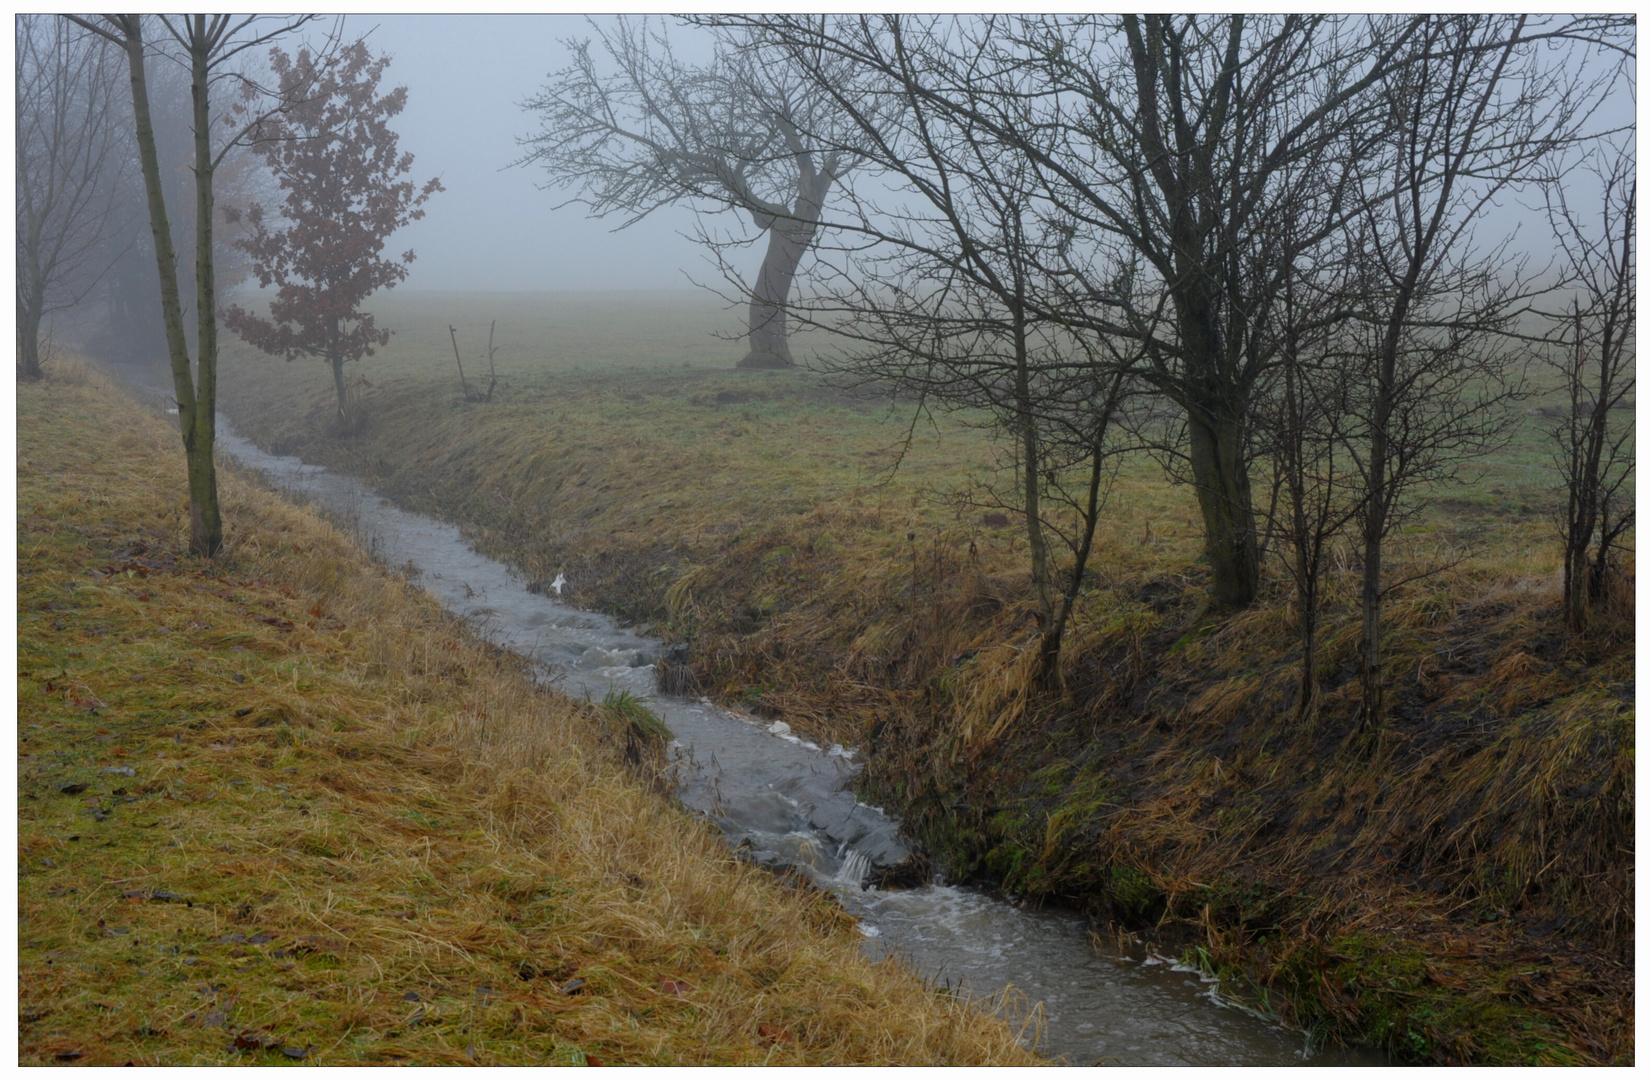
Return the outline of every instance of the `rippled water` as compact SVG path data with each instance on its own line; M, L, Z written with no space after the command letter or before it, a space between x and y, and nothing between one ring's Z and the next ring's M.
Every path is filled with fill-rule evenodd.
M930 979L988 998L1012 986L1042 1007L1041 1052L1075 1063L1291 1065L1305 1062L1303 1037L1219 1002L1199 974L1156 956L1123 956L1093 944L1085 920L1067 912L1025 910L973 889L939 884L901 891L859 887L869 870L901 860L907 853L894 818L855 799L851 785L859 766L849 749L816 746L785 728L699 700L657 694L653 666L662 646L601 615L577 610L552 597L528 592L504 565L475 553L450 525L398 509L355 480L260 450L220 425L219 448L295 495L309 499L359 534L388 565L416 570L423 585L495 643L532 657L547 678L568 694L601 697L614 688L643 697L672 731L680 801L715 820L733 843L755 861L796 866L838 893L845 908L858 918L873 955L898 954ZM1313 1064L1382 1063L1378 1057L1330 1051L1314 1055Z

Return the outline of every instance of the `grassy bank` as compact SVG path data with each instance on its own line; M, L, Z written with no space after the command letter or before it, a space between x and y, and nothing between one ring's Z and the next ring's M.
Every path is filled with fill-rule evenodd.
M1009 1028L891 965L868 962L851 923L822 899L734 861L711 829L674 808L625 762L623 718L538 691L513 658L478 643L408 583L373 566L346 537L233 472L221 475L229 550L211 563L187 555L183 471L175 429L81 372L19 387L18 831L20 1062L36 1064L480 1063L484 1064L1029 1063Z
M1041 697L1029 689L1032 602L1018 530L946 500L991 461L991 445L966 416L912 429L898 410L803 373L743 375L584 329L523 350L493 402L465 402L439 354L433 303L400 311L404 340L362 368L364 427L347 436L333 428L326 379L318 370L241 356L228 373L231 413L260 443L363 474L404 503L458 521L481 548L515 563L531 581L567 573L576 601L651 622L690 645L691 674L701 688L870 750L872 794L896 806L952 878L974 876L1158 933L1223 974L1234 991L1324 1037L1386 1047L1408 1060L1500 1063L1632 1061L1633 639L1622 614L1580 639L1562 629L1541 417L1534 414L1477 485L1450 492L1395 540L1395 565L1415 567L1445 557L1452 567L1396 591L1389 609L1392 719L1372 737L1355 732L1357 615L1352 564L1330 583L1320 660L1327 704L1311 729L1290 724L1295 648L1288 590L1276 574L1253 609L1218 619L1206 607L1192 492L1166 484L1149 461L1131 463L1116 486L1064 661L1065 694ZM547 326L577 315L551 297L536 317ZM622 327L624 311L598 305L582 316Z

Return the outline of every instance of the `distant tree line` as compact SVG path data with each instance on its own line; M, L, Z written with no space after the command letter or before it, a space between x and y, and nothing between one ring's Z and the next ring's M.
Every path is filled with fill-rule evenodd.
M1015 482L1001 489L1025 520L1046 677L1051 679L1117 453L1147 447L1197 494L1212 603L1231 610L1254 602L1269 551L1294 582L1302 647L1300 713L1317 710L1318 613L1333 549L1351 549L1360 576L1362 718L1371 725L1384 715L1382 604L1397 586L1442 564L1394 569L1392 536L1509 436L1544 359L1570 390L1571 404L1553 434L1570 504L1563 514L1567 613L1584 627L1632 515L1630 426L1610 413L1632 393L1633 147L1631 123L1614 127L1599 110L1635 58L1632 16L1070 16L692 17L715 41L708 65L677 62L659 25L627 23L599 35L607 66L586 45L528 106L545 121L526 158L598 215L623 214L628 225L668 202L742 211L775 238L753 284L733 272L725 240L706 238L751 303L749 367L792 363L770 340L778 319L826 328L848 343L823 361L835 371L905 389L927 407L985 410L1003 434ZM1550 239L1492 234L1496 206L1547 197L1562 257L1548 259Z

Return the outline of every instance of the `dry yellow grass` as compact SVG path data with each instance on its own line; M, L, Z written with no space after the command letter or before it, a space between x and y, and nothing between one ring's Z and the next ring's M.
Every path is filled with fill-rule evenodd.
M1023 537L941 498L989 459L983 435L954 419L918 429L895 478L878 473L907 429L885 406L832 392L813 375L680 371L668 351L642 359L586 335L578 371L567 352L515 371L509 392L484 408L458 401L456 378L404 351L372 373L367 429L346 440L328 431L326 389L312 373L261 360L233 365L237 415L258 439L359 474L402 501L462 524L479 545L544 580L566 567L580 603L655 621L687 640L700 688L868 750L868 790L895 807L950 868L1185 936L1271 1008L1329 1036L1376 1043L1413 1059L1515 1063L1631 1060L1633 646L1620 609L1583 638L1567 634L1558 618L1553 477L1540 421L1528 417L1512 447L1485 463L1484 482L1449 490L1392 538L1388 562L1397 578L1430 566L1449 568L1394 590L1384 615L1392 713L1374 736L1357 734L1358 560L1344 542L1326 585L1318 667L1324 705L1310 725L1292 722L1298 648L1289 585L1270 557L1258 604L1228 616L1208 610L1193 496L1143 459L1126 466L1096 540L1096 555L1062 660L1062 692L1029 693L1030 593Z
M68 369L19 390L19 932L20 1062L88 1064L359 1063L1031 1064L1004 1022L925 985L900 965L867 961L849 921L824 899L734 861L709 827L675 808L622 765L623 739L599 712L535 689L515 659L476 642L413 587L369 563L344 536L231 471L222 476L229 550L213 563L186 555L181 453L168 426L84 372Z

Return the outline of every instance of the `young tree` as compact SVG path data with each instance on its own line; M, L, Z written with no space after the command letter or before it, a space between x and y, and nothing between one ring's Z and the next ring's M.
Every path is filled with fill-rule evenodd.
M292 58L278 48L270 54L280 93L294 103L252 128L252 150L263 158L286 194L280 208L282 224L276 227L258 203L247 210L250 233L239 244L251 257L260 286L277 288L267 320L234 304L225 311L226 324L251 344L273 355L322 357L331 366L340 420L351 421L343 364L369 356L392 336L360 307L378 288L390 289L406 277L415 252L408 250L398 258L381 257L387 240L396 230L424 216L423 203L443 186L435 177L419 188L403 177L412 169L413 155L398 152L398 137L387 125L405 106L407 90L401 86L380 97L377 87L390 58L373 56L359 39L325 65L305 48Z
M613 32L596 31L615 73L602 74L587 41L568 41L575 63L553 75L544 90L523 106L542 115L541 133L522 140L529 152L517 164L543 166L552 185L573 189L595 217L624 214L623 229L664 205L682 203L713 206L745 213L769 241L759 274L749 290L748 350L738 366L757 369L793 367L786 311L799 265L814 242L824 204L835 183L856 164L856 155L838 139L819 139L832 126L820 100L792 70L756 62L752 41L737 34L719 33L711 60L695 67L676 60L663 30L646 21L620 20Z
M42 322L52 313L78 304L116 257L107 243L117 231L126 149L120 106L121 71L101 41L64 21L50 16L18 15L16 23L16 298L19 378L40 378Z
M1561 374L1568 399L1564 414L1554 429L1555 460L1565 484L1566 503L1559 523L1564 555L1563 602L1568 624L1576 631L1584 629L1602 596L1614 549L1635 518L1630 480L1633 466L1633 423L1613 420L1612 414L1634 391L1636 204L1635 156L1630 142L1624 147L1602 147L1603 164L1595 163L1602 193L1593 224L1577 214L1561 189L1550 201L1549 211L1557 240L1565 252L1575 295L1570 313L1554 316L1559 324L1552 364Z
M166 35L181 49L190 73L195 194L197 359L192 366L185 330L175 254L161 177L147 84L144 16L106 14L95 21L77 16L64 16L124 50L129 68L136 140L147 199L170 361L188 472L192 552L208 558L218 554L223 538L213 455L216 425L217 297L214 255L214 173L245 129L241 129L219 149L213 143L212 90L236 55L304 25L312 16L301 16L260 31L256 16L200 15L155 17Z
M1296 718L1311 724L1321 704L1318 663L1320 621L1333 544L1356 519L1361 506L1359 485L1345 449L1356 386L1355 366L1347 362L1351 342L1341 320L1324 317L1341 301L1333 275L1327 280L1320 274L1287 279L1270 320L1279 358L1274 381L1258 396L1254 422L1261 448L1271 458L1274 494L1265 512L1269 540L1295 586L1296 627L1301 653Z
M1425 506L1427 493L1445 482L1461 482L1461 467L1503 441L1514 419L1508 407L1522 392L1513 370L1523 357L1506 337L1527 296L1507 239L1481 248L1474 229L1496 198L1540 179L1540 167L1576 138L1598 92L1598 79L1579 80L1571 53L1544 54L1551 34L1526 17L1429 16L1408 46L1410 59L1383 74L1378 93L1394 121L1380 148L1356 164L1362 178L1360 203L1349 224L1353 262L1362 272L1348 304L1367 334L1357 426L1346 444L1361 478L1360 544L1362 560L1361 725L1380 724L1385 710L1381 612L1384 596L1410 576L1394 581L1385 569L1385 543L1396 523Z

